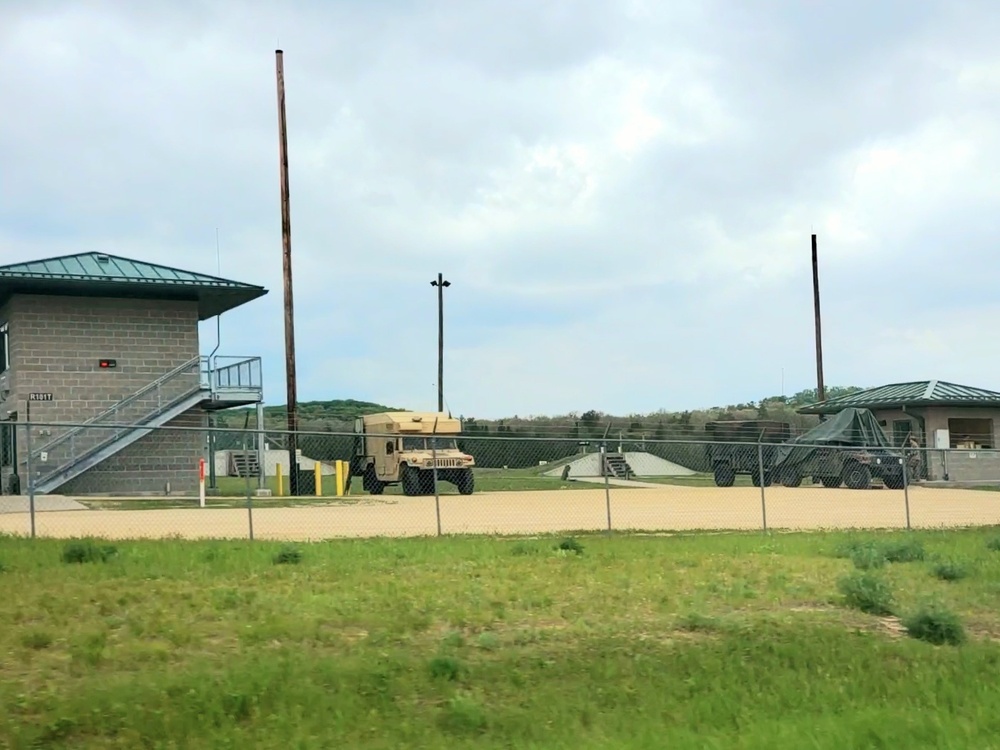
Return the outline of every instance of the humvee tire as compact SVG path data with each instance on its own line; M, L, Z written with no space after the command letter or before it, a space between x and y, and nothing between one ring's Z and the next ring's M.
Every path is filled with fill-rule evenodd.
M724 463L715 464L714 471L714 480L716 485L720 487L730 487L734 485L735 479L735 472L732 466Z

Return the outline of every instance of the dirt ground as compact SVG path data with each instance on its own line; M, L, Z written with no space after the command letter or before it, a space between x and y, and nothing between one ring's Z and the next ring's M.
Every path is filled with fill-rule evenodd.
M602 530L608 527L608 511L604 490L580 490L480 493L471 497L447 496L440 499L441 533L513 534ZM661 486L653 488L612 488L609 498L612 529L651 531L761 529L763 521L760 488L733 488ZM284 508L263 508L252 511L254 537L260 539L303 540L344 537L436 535L437 515L434 498L381 498L361 498L357 504ZM44 511L36 513L36 534L61 538L91 536L110 538L246 538L250 527L247 509L196 509ZM906 528L906 505L903 491L773 487L766 490L767 527L774 529L874 528ZM909 513L912 527L1000 525L1000 493L973 490L910 488ZM31 528L28 513L0 514L0 533L27 534Z

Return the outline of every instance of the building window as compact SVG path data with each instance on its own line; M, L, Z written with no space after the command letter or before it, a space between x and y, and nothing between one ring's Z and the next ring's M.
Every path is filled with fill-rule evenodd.
M994 448L993 427L993 420L989 418L952 418L947 421L950 437L950 447L954 449L964 449L973 450L990 449Z
M6 322L0 325L0 373L4 372L9 369L10 365L9 340L9 326Z

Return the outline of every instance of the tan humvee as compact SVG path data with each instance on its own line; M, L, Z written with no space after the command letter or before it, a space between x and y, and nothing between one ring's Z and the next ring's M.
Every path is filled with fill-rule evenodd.
M461 494L472 495L474 488L474 458L458 449L457 438L461 431L461 421L443 413L431 412L387 412L359 417L355 423L355 454L351 462L351 474L362 478L363 489L373 494L381 494L386 485L401 483L405 495L428 495L434 493L434 471L436 458L437 478L455 485Z

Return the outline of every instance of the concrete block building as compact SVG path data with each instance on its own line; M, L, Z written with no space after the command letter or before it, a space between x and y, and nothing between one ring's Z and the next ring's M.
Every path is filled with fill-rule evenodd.
M198 460L204 455L205 433L199 430L169 431L160 427L205 427L211 411L263 403L260 357L202 356L199 343L198 323L233 309L268 293L261 287L101 253L85 253L0 267L0 477L5 492L27 490L29 457L24 427L29 405L31 422L51 424L31 428L30 472L37 493L75 494L188 491L196 489Z
M809 405L798 410L802 414L833 415L848 407L865 408L871 410L893 444L900 447L911 433L922 448L926 448L926 478L932 480L978 481L1000 481L1000 446L997 442L996 427L1000 417L1000 392L938 380L888 384Z

